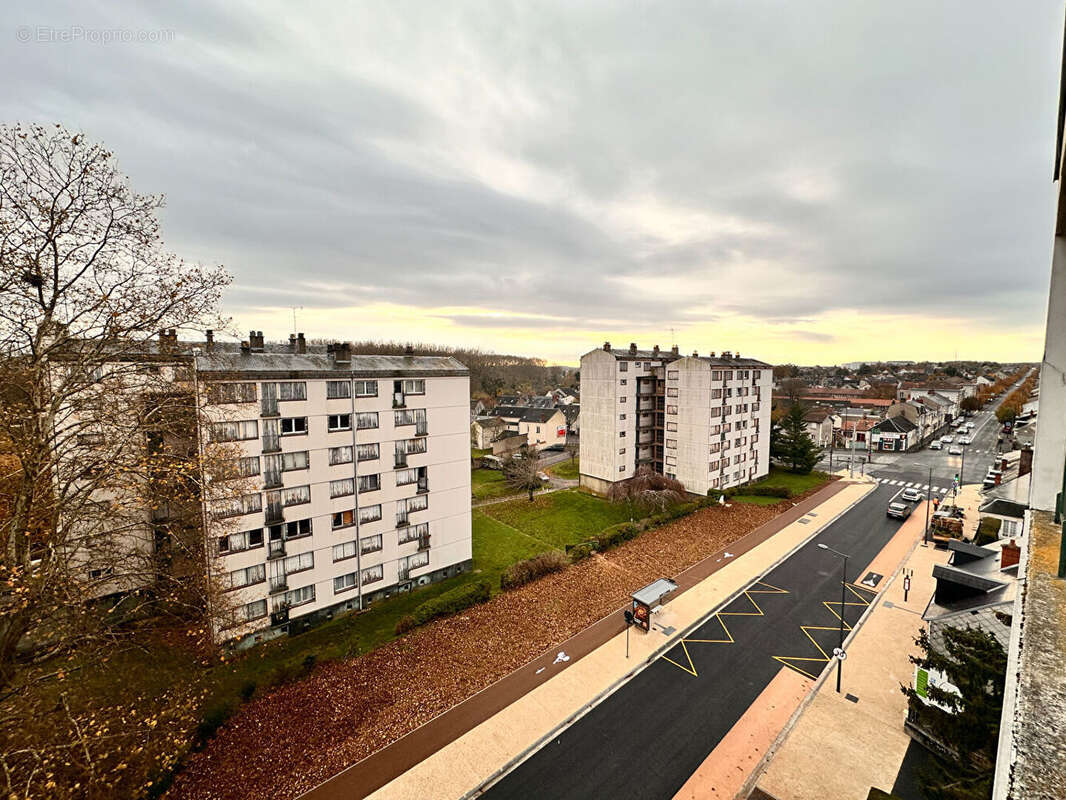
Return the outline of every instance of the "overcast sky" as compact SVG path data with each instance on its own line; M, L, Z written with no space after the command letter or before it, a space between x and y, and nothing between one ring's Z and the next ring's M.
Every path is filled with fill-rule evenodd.
M1048 287L1054 194L1052 168L1063 28L1063 0L887 0L876 2L500 2L177 3L9 2L0 5L1 120L63 123L109 145L136 190L167 195L162 221L167 245L187 260L225 264L235 278L224 305L238 329L262 328L269 339L287 338L297 305L297 327L315 337L435 341L572 362L600 343L679 344L685 352L730 349L775 362L830 363L868 358L1040 358Z

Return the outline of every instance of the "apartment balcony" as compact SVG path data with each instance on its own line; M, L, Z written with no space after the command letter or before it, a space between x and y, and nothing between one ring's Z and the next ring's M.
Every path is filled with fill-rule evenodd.
M654 400L640 400L638 403L638 411L655 411L655 404Z
M283 485L281 472L277 470L268 470L263 473L263 485L265 489L272 489L279 488Z
M266 506L264 511L266 524L270 524L279 523L284 521L283 506L279 503L271 503Z
M287 623L289 620L289 608L283 605L283 606L270 614L271 626Z
M276 417L280 416L278 401L276 398L269 398L263 397L261 400L261 417Z
M398 582L407 582L410 578L410 568L405 565L398 567L397 578Z
M273 435L265 434L262 439L262 449L263 453L275 453L280 452L280 435L275 434Z
M406 408L406 400L405 395L401 392L393 392L393 400L392 407L395 409L401 409Z
M430 534L428 534L419 537L418 542L418 551L426 551L430 549Z
M285 542L282 540L273 540L268 543L268 560L272 560L286 556L286 551Z
M279 576L277 577L271 577L269 581L269 594L272 595L282 593L288 591L287 578L286 576Z

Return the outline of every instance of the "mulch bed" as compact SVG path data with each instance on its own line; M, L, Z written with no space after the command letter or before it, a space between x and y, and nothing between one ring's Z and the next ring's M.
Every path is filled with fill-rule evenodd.
M720 550L789 508L800 497L769 506L738 504L704 509L562 571L500 595L459 615L433 622L358 658L322 664L308 677L245 705L202 752L192 754L167 797L195 800L227 800L252 797L292 798L396 740L624 605L631 591L659 577L675 574Z

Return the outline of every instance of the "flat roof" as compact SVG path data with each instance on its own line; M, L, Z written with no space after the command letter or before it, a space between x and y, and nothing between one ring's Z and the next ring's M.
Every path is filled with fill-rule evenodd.
M674 591L679 587L674 581L663 578L657 580L631 594L632 599L649 606L659 603L664 596Z

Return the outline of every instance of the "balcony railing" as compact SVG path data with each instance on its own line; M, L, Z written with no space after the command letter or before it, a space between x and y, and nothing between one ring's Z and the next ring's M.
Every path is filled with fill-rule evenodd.
M288 591L287 578L286 576L280 576L276 577L271 577L269 581L269 594L276 594Z
M276 625L283 624L289 621L289 610L287 606L285 606L271 613L271 625Z
M408 514L405 510L401 512L397 512L396 517L396 527L398 528L407 526L408 522Z
M280 416L278 402L277 398L261 397L261 417L273 417Z
M265 520L267 524L278 523L284 521L283 506L279 503L269 503L265 508Z
M423 420L416 422L416 427L415 436L424 436L428 435L428 423Z
M417 491L419 494L428 493L428 478L423 477L418 479L417 484Z
M400 392L393 392L393 408L396 409L406 408L406 402L404 393Z
M407 455L396 453L395 456L395 469L403 468L407 467Z
M263 484L266 489L280 488L282 485L282 476L280 470L268 470L263 473Z
M262 441L263 442L262 449L264 453L273 453L280 452L280 435L276 434L264 434Z
M268 560L277 559L286 555L285 541L281 540L271 540L268 545Z
M418 551L425 551L430 549L430 534L426 534L419 537L418 542Z
M400 565L398 569L397 577L398 581L403 582L409 580L410 574L410 568L405 565Z

